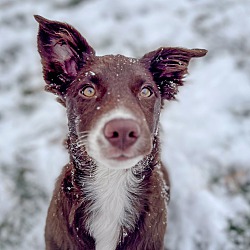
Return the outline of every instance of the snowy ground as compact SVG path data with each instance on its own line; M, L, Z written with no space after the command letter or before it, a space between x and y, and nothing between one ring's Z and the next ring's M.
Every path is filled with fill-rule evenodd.
M167 103L161 118L163 146L162 154L170 172L172 184L172 194L170 206L168 233L166 239L166 249L173 250L250 250L250 18L250 0L203 0L199 1L191 0L168 1L164 0L143 1L111 0L80 1L76 0L35 1L29 0L0 0L0 181L0 250L10 249L27 250L44 248L43 231L46 212L56 177L67 160L67 154L63 148L62 141L67 131L64 109L55 101L52 95L44 92L40 61L36 48L37 23L33 19L33 14L39 14L51 19L69 22L81 31L99 55L111 53L138 57L149 51L165 45L193 48L197 47L209 49L209 55L205 58L193 60L190 66L190 75L187 79L186 86L181 88L177 102Z

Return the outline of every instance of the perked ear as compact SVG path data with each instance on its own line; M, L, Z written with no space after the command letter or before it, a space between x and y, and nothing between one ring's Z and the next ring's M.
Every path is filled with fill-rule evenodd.
M40 16L36 15L34 17L39 24L38 41L38 50L40 54L42 61L43 68L44 78L47 84L45 89L58 95L62 97L69 85L75 78L79 71L90 58L92 56L96 54L92 47L90 47L86 40L82 37L80 33L71 26L67 24L59 22L53 21L48 20Z
M189 49L170 47L163 47L149 53L143 56L140 60L147 68L151 72L156 83L160 91L163 98L169 100L173 100L178 92L178 87L183 85L183 79L188 72L188 65L191 58L196 57L201 57L206 55L207 50L201 49Z

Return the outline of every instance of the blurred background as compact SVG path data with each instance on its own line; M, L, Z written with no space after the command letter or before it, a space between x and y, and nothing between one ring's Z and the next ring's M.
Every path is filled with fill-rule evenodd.
M44 249L43 233L46 215L55 180L64 164L68 161L68 155L62 145L63 140L67 134L67 121L64 108L57 103L54 96L43 91L44 84L40 62L36 46L36 39L38 26L33 17L35 13L47 18L70 23L77 28L96 50L98 55L110 54L123 54L127 56L138 57L161 46L178 46L190 48L206 48L209 52L206 57L191 61L185 86L180 89L177 101L166 103L161 117L162 131L162 156L169 170L172 184L168 231L166 237L166 250L250 250L250 17L250 0L181 0L177 1L155 0L148 1L138 0L131 1L123 0L45 0L41 1L29 0L0 0L0 250L15 249L21 250Z

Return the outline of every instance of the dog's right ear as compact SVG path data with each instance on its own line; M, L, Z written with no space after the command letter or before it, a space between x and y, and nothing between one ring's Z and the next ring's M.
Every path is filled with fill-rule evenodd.
M38 50L42 60L44 78L47 84L45 89L56 94L62 98L71 82L75 79L79 71L93 55L96 55L94 50L81 35L78 31L68 24L49 20L37 15L34 16L39 25L38 40Z

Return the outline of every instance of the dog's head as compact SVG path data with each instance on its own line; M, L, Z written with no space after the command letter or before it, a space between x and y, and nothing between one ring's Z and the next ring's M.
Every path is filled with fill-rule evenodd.
M48 20L38 16L34 16L40 25L38 36L38 49L42 59L43 71L47 90L57 95L59 100L67 109L70 133L75 136L79 147L83 147L92 158L96 161L98 166L110 168L129 168L135 165L152 151L153 142L158 130L159 115L164 99L170 100L175 99L178 89L183 83L183 78L187 73L188 64L191 58L204 56L207 51L201 49L161 48L145 55L140 59L129 58L121 55L96 56L94 50L80 34L73 27L63 23Z

